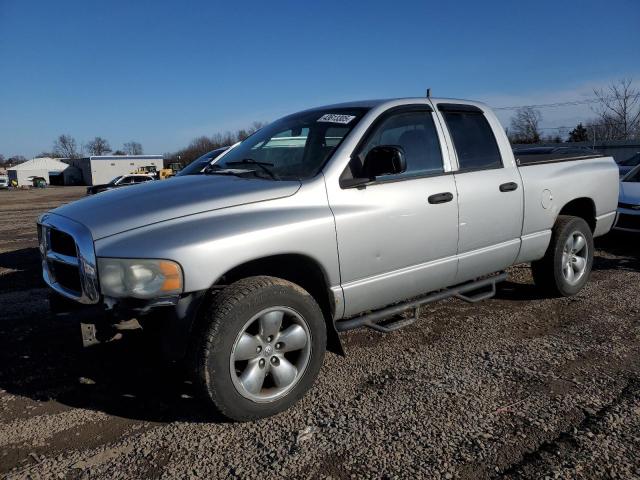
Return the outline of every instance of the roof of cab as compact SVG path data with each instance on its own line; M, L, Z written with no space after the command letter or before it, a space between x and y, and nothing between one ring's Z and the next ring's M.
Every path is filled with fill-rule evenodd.
M404 98L378 99L365 100L346 102L315 107L308 110L324 110L334 108L369 108L369 109L387 104L391 105L419 103L424 103L427 97L408 97ZM447 98L435 98L431 97L430 99L434 104L447 103L471 105L483 108L488 108L484 103L470 100Z

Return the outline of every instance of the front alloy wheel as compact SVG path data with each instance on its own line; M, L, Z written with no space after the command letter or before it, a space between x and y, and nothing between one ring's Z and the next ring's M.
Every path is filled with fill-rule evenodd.
M267 417L287 409L299 400L311 387L322 365L326 344L326 327L323 314L314 298L300 286L279 278L266 276L257 276L238 280L214 296L209 307L205 307L199 328L194 333L194 356L195 378L206 396L220 413L233 420L244 421Z
M230 356L230 371L234 386L242 396L256 402L269 402L282 397L288 393L305 372L311 353L311 336L307 322L295 311L283 305L263 310L253 317L246 323L237 337Z

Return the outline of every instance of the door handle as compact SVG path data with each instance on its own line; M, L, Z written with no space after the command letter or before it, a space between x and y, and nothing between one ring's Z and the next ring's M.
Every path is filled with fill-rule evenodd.
M518 188L518 184L514 182L509 182L507 183L501 184L499 188L501 192L507 192L516 190Z
M445 193L441 193L430 195L428 198L428 202L431 204L435 204L446 203L452 201L454 197L452 193L448 192L443 192Z

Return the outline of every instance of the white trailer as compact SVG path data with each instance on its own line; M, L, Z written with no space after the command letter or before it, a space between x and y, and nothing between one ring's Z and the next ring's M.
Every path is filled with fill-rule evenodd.
M77 159L67 159L65 161L81 170L84 183L89 186L96 185L105 184L118 176L129 174L143 167L151 166L160 171L163 167L163 155L106 155L104 156L93 156Z

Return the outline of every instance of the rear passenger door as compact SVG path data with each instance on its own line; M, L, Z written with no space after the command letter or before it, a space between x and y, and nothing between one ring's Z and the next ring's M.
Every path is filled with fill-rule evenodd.
M342 175L339 188L328 188L329 202L335 218L342 286L345 300L345 317L380 307L429 291L451 285L456 274L457 224L457 197L454 179L448 161L445 170L444 158L435 117L430 107L421 105L395 108L382 114L371 126L360 144L351 155L351 162ZM349 186L349 181L365 175L359 171L366 154L373 148L381 145L396 145L404 151L407 165L406 171L399 174L382 176L364 186Z
M499 146L488 119L480 108L471 105L449 104L439 104L438 108L450 135L458 165L455 175L459 198L459 239L458 252L459 260L456 284L468 280L506 268L514 262L519 251L523 216L523 190L519 173L515 165L505 165Z

